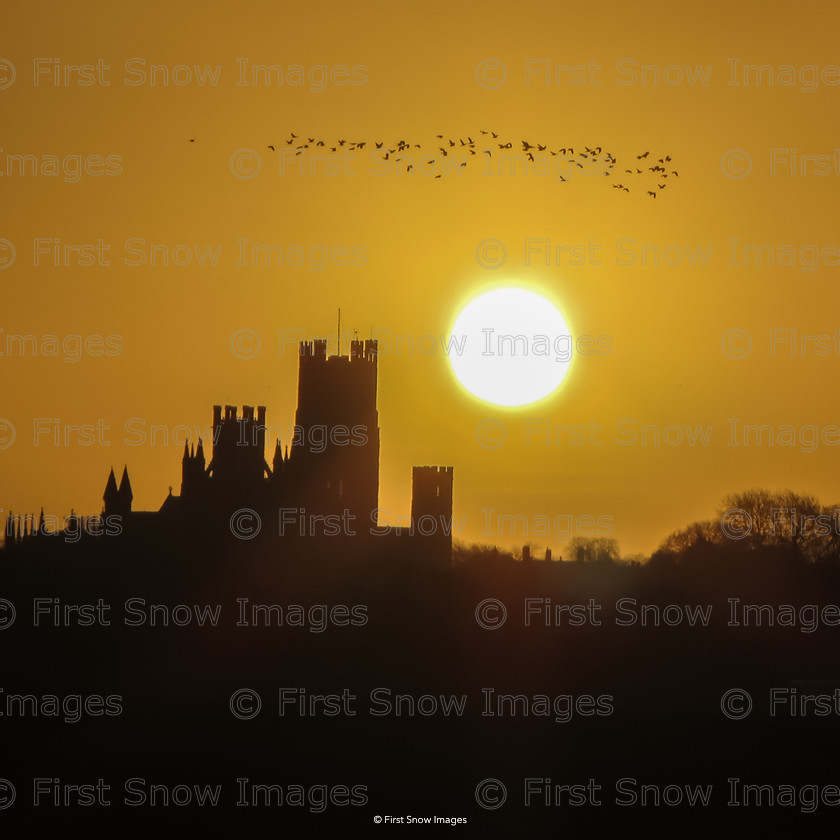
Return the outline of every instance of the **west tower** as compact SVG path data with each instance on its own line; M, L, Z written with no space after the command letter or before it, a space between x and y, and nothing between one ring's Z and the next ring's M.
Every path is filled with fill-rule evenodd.
M367 530L375 521L375 512L378 507L378 471L380 440L377 405L377 341L350 341L350 354L327 356L327 344L324 339L300 343L298 394L295 436L292 443L289 466L307 514L341 514L346 510L354 516L357 529Z

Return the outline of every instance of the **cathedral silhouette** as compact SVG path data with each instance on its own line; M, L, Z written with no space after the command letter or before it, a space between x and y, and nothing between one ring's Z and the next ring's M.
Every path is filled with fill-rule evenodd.
M169 493L158 511L132 511L133 493L126 466L118 485L112 468L103 495L102 517L80 517L72 513L63 532L47 532L43 510L36 528L34 515L7 514L5 549L59 533L75 533L82 537L109 534L161 537L173 533L230 533L239 539L274 538L294 542L298 553L305 542L322 545L327 537L330 549L352 547L371 554L398 549L443 564L451 561L453 467L414 466L410 527L394 527L378 523L379 461L380 440L377 405L377 341L351 340L349 355L328 355L326 339L300 342L297 410L291 448L277 438L270 466L265 456L266 406L244 406L240 415L236 406L214 405L212 449L208 463L202 438L184 445L180 494Z

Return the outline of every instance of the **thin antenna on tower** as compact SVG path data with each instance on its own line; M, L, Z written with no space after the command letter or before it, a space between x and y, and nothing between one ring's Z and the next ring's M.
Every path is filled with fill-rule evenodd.
M338 317L337 340L337 355L340 355L341 342L340 321L341 323L340 308L338 310Z

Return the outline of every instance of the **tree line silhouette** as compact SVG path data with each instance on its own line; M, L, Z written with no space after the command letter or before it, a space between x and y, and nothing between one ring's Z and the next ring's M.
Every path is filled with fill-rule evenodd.
M840 503L826 506L814 495L785 490L773 491L761 487L724 495L713 518L695 521L670 533L650 555L640 554L622 555L618 540L606 537L575 537L567 543L562 554L552 559L568 563L604 566L647 567L652 570L666 566L712 562L727 556L740 558L745 561L771 557L792 564L840 564ZM543 549L535 543L529 542L517 550L504 550L492 545L456 543L453 548L453 565L489 564L494 565L535 560Z

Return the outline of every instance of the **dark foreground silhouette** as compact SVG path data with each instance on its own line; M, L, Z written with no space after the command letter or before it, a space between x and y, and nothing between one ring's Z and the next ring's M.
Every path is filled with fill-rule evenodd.
M0 813L3 830L25 826L34 834L72 824L103 835L163 831L165 837L199 830L222 836L374 836L406 827L374 823L374 817L466 818L467 825L437 825L475 837L609 836L633 826L657 837L712 828L728 837L748 829L808 835L836 819L830 786L840 783L837 759L840 715L830 699L840 684L838 666L840 567L834 561L812 562L795 550L736 541L707 543L661 552L643 567L607 562L517 562L501 552L459 551L452 567L400 555L393 545L378 556L333 551L330 539L278 543L205 535L159 542L150 538L32 539L0 554L0 596L15 606L16 618L2 633L2 777L15 784L16 801ZM753 710L741 720L745 698L732 689L749 692Z

